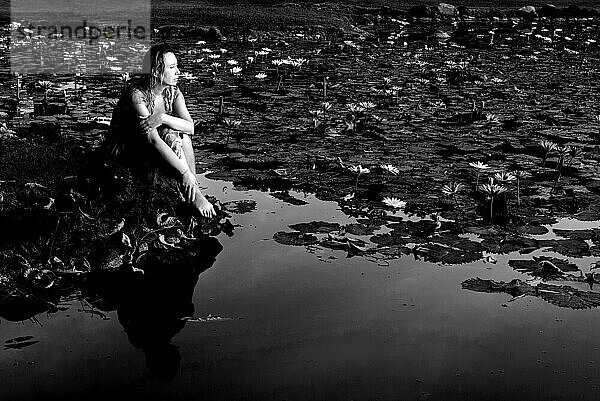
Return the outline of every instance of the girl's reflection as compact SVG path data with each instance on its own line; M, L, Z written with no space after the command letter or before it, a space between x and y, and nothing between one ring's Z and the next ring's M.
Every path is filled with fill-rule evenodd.
M100 296L103 302L109 302L116 308L119 321L122 325L132 345L145 351L147 368L160 380L169 381L175 377L181 358L178 347L171 343L172 338L186 325L183 319L194 315L193 292L200 273L211 267L222 249L221 245L215 237L210 237L201 240L192 253L187 251L148 253L141 262L145 274L125 272L120 274L118 279L112 278L94 289Z

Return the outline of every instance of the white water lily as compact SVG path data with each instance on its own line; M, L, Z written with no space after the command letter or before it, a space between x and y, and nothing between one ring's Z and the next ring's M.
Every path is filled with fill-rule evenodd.
M407 202L401 200L401 199L393 197L385 197L382 202L387 205L395 208L402 209L406 206Z
M233 75L237 75L241 73L242 69L241 67L235 67L231 69L230 70Z
M479 186L479 180L481 171L491 169L488 165L481 162L470 162L469 165L477 170L477 176L475 188L477 189Z
M230 65L234 66L237 65L238 65L238 61L231 59L229 60L227 60L227 64Z
M480 170L486 170L490 168L490 166L481 162L470 162L469 165L474 168Z
M263 80L267 78L267 74L265 73L259 73L255 75L255 78L259 80Z
M361 174L365 174L370 173L370 169L366 168L364 168L360 165L354 165L350 167L349 166L349 170L355 173Z
M210 54L208 57L212 59L218 59L222 56L218 54Z
M516 180L516 176L513 173L509 172L500 172L493 175L497 182L504 183L510 182Z
M380 168L394 175L398 175L399 173L399 169L396 167L390 164L382 164L381 163Z

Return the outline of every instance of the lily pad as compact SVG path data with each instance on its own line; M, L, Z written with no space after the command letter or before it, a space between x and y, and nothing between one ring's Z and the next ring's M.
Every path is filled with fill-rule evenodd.
M563 240L543 240L539 241L541 247L549 247L553 251L569 257L575 257L590 256L589 245L584 241L580 239L567 239Z
M375 230L379 230L380 226L374 225L367 225L354 223L352 224L348 224L345 228L346 232L353 235L363 236L368 235L373 235Z
M560 286L544 284L539 284L537 287L537 291L540 297L551 304L562 307L567 307L573 309L586 309L600 306L600 293L588 291L582 291L569 286Z
M511 236L503 239L497 238L486 238L481 244L490 252L503 254L517 251L522 252L527 250L538 249L540 246L538 240L523 237Z
M319 242L317 238L313 235L305 233L299 232L276 232L273 237L275 241L281 244L287 245L300 246L313 245Z
M538 225L528 225L524 226L518 227L516 231L521 234L536 235L543 235L549 232L549 231L546 227Z
M470 251L463 249L458 249L437 244L428 244L423 247L420 247L417 252L419 255L423 255L425 260L433 263L452 264L462 264L476 261L483 258L483 253L475 251Z
M600 306L600 293L589 291L582 291L569 286L561 286L543 283L532 285L521 280L515 279L508 282L497 282L493 280L486 280L479 278L472 278L462 282L462 288L477 292L496 293L504 292L514 297L527 296L536 296L556 306L574 309L586 309Z
M232 201L224 203L221 205L223 209L229 212L237 214L243 214L251 212L256 210L256 202L253 200L240 200L236 201Z
M593 239L597 234L592 230L562 230L556 229L552 231L558 236L571 239L582 240L584 241Z
M509 260L508 264L515 270L534 274L541 273L543 270L540 264L545 261L551 262L553 264L558 268L563 271L568 272L575 272L580 270L576 265L566 260L550 257L541 256L543 257L535 257L531 260L522 260L518 259L514 260Z
M309 204L306 201L296 198L292 196L287 192L274 192L270 194L270 195L275 198L285 202L286 203L297 206L301 206Z
M328 233L333 231L340 230L341 226L337 223L332 223L320 221L314 221L307 223L300 223L289 225L289 228L302 233Z

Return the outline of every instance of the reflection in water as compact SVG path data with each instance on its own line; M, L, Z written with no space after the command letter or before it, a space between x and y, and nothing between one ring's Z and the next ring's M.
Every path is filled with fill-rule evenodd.
M193 292L200 274L212 266L223 247L215 237L209 237L199 241L192 251L184 253L172 251L148 252L140 262L144 274L129 271L99 275L90 280L89 286L98 296L96 306L101 303L103 308L116 309L119 321L122 325L131 344L145 353L147 367L159 380L168 381L174 379L180 364L181 358L178 347L171 343L172 338L183 329L187 317L194 316Z

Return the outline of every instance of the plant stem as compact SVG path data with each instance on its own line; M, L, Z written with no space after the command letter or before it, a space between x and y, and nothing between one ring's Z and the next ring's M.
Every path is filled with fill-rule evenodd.
M493 224L493 204L494 198L492 195L490 198L490 223Z

